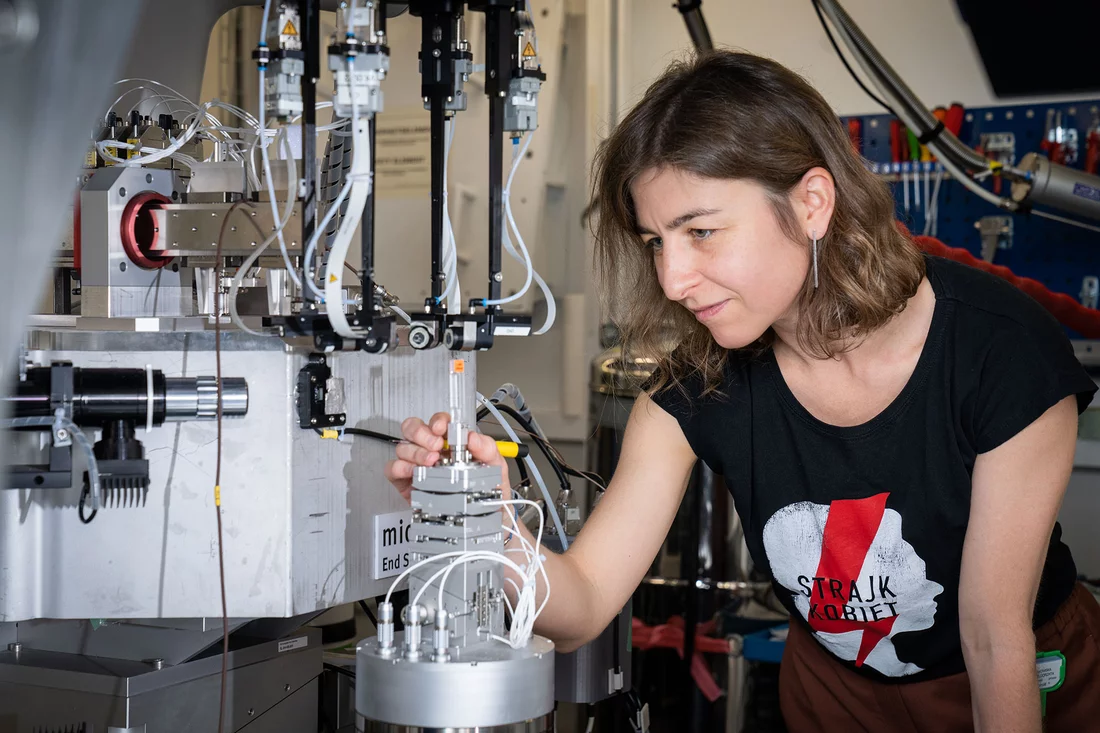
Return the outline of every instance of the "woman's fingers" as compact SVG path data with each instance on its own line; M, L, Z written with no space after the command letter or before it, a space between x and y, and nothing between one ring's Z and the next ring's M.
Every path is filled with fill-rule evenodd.
M427 466L432 466L436 464L441 456L439 450L430 450L419 445L411 443L401 443L396 448L397 459L407 462L412 465Z
M418 418L409 418L402 423L402 437L410 443L418 445L430 450L437 451L442 450L444 441L441 433L434 432L431 427ZM445 424L442 433L446 431Z

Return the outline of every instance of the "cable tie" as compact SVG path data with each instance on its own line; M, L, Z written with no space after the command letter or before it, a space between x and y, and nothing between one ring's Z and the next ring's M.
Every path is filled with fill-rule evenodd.
M935 126L930 130L924 133L916 138L920 144L925 145L937 139L945 129L944 121L939 120Z

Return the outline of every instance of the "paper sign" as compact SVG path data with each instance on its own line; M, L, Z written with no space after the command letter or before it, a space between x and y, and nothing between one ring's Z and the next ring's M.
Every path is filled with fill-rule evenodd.
M429 194L431 186L430 115L425 109L406 108L402 110L390 111L376 116L375 187L379 197L403 197Z
M412 510L408 510L374 516L374 561L372 569L372 578L376 580L396 576L410 566L413 547L411 531L412 527Z

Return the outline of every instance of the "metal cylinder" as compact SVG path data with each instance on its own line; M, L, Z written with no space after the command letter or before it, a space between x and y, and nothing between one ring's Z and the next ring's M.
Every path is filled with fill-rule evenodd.
M436 733L440 730L445 730L449 733L553 733L555 729L555 715L552 713L538 718L515 723L493 726L461 727L449 727L445 729L419 727L385 723L367 719L362 716L357 716L357 730L363 733Z
M207 420L217 418L217 381L214 377L203 376L192 378L167 378L165 386L165 421ZM241 417L247 414L249 397L247 382L245 378L222 378L222 405L223 417Z
M356 649L356 711L360 717L360 730L409 733L423 729L438 731L488 731L538 733L554 729L539 726L554 711L554 646L549 640L535 635L524 648L516 649L496 640L483 641L454 650L448 662L435 662L422 653L417 659L381 654L375 639L363 640ZM408 638L412 626L406 626L404 637Z
M620 449L628 418L641 384L653 373L657 363L649 359L624 357L620 346L611 346L596 357L591 364L588 443L586 449L588 470L596 473L606 481L610 479L617 465ZM589 504L591 508L600 495L593 491Z
M1054 163L1044 156L1033 152L1027 154L1021 161L1019 168L1030 175L1030 180L1012 183L1012 200L1031 206L1044 206L1095 219L1100 219L1100 177Z
M111 368L79 368L72 368L72 393L63 397L72 403L72 420L79 425L100 425L119 420L143 424L151 417L154 426L169 421L204 420L215 419L217 410L217 380L211 376L188 378L167 378L158 370ZM14 417L32 417L51 416L57 391L54 370L66 367L35 367L27 370L26 378L17 385L16 394L2 397L10 404ZM224 417L240 417L247 414L249 397L247 382L245 378L223 378L222 402ZM149 405L150 391L152 395L152 410Z
M384 652L393 648L394 627L393 604L389 602L382 602L378 604L378 625L377 630L379 648Z
M420 647L422 635L421 619L423 608L418 605L408 605L404 611L404 619L406 624L405 631L405 655L406 659L413 660L419 658L421 655Z
M448 626L448 612L441 608L436 610L435 615L433 639L433 661L440 662L446 662L449 658L448 649L450 645L450 632Z

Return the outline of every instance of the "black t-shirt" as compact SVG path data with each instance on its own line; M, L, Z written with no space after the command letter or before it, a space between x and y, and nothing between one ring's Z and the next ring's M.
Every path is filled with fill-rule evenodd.
M675 388L662 390L653 400L677 419L697 456L727 480L755 565L770 574L777 593L797 623L807 624L818 641L847 666L878 680L918 681L963 671L958 614L958 588L975 458L1009 440L1064 397L1077 394L1080 411L1090 403L1097 386L1078 362L1062 329L1038 304L1008 283L966 265L929 257L926 270L937 300L929 332L915 371L897 398L882 412L861 426L835 427L817 420L798 402L783 379L772 352L753 357L731 352L720 394L702 398L699 381L687 380L688 398ZM1050 619L1075 586L1076 569L1057 525L1052 535L1034 615L1036 627Z

